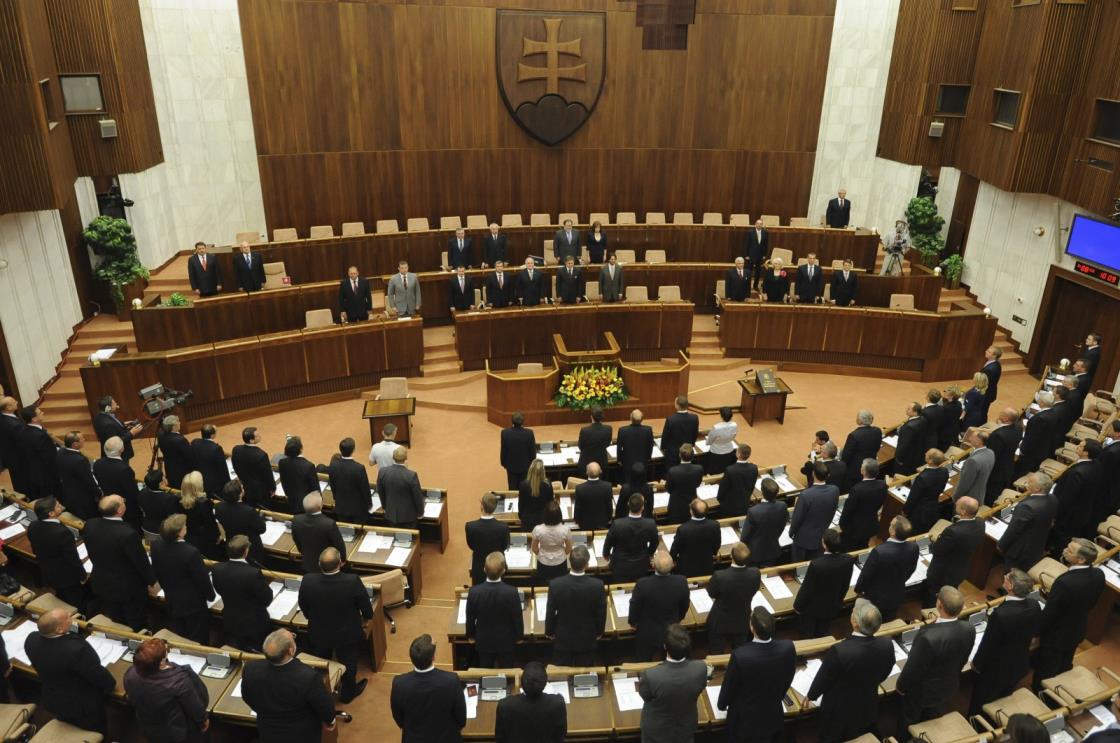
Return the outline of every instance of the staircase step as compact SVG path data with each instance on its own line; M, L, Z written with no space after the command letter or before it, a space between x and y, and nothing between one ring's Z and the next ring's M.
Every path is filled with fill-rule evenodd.
M457 361L447 361L429 364L427 363L421 365L421 374L425 377L430 377L451 375L460 373L460 363Z
M455 344L453 340L450 341L434 343L430 345L425 341L424 349L425 353L449 351L455 354Z
M458 356L456 351L452 348L443 350L435 351L426 348L424 351L424 365L448 361L458 361Z
M690 359L720 359L724 357L722 351L718 346L714 348L697 348L693 346L688 349L688 355Z
M442 389L468 383L484 377L485 371L468 371L450 375L443 375L433 378L428 378L412 379L409 381L410 389L420 390L437 389Z

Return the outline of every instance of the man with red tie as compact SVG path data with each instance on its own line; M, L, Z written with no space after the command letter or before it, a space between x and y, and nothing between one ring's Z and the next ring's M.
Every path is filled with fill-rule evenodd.
M222 291L222 279L217 260L209 257L206 251L207 245L202 241L195 243L195 252L188 260L188 276L191 288L197 296L202 297L212 296Z
M450 279L450 305L454 310L463 311L472 309L474 304L474 288L473 279L465 274L465 268L462 264L456 267L456 274Z
M499 259L494 262L494 272L486 278L486 297L487 303L490 307L501 308L508 307L512 302L513 293L512 276L505 272L505 261Z
M750 271L746 268L744 258L740 256L735 259L735 266L727 271L725 275L725 299L732 301L746 301L750 295Z
M340 282L339 298L340 312L340 318L342 322L356 322L368 320L372 305L371 295L367 279L361 276L356 266L349 266L348 271L348 276Z

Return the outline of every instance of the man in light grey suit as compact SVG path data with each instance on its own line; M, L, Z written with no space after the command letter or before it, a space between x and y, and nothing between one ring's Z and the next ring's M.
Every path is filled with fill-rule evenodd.
M665 644L667 660L639 674L638 692L644 701L641 716L641 743L692 743L697 726L697 699L706 687L707 671L704 661L688 659L691 643L690 634L678 624L671 624L667 630Z
M417 473L405 467L408 449L400 445L393 453L393 466L379 468L376 484L376 489L381 499L387 520L391 526L402 528L416 528L418 518L422 515L424 508L424 493L420 485Z
M578 264L580 260L581 246L581 233L573 227L572 219L565 219L562 229L557 231L554 236L554 253L559 264L563 265L566 257L572 256Z
M387 289L387 303L388 307L395 310L399 316L410 316L419 314L421 303L420 286L416 274L409 272L408 261L399 261L398 272L390 278Z
M599 280L599 289L601 300L605 302L618 302L624 298L624 291L623 268L617 264L616 254L612 253L609 257L607 264L600 269Z
M988 434L977 429L970 429L966 435L965 440L973 449L972 453L962 464L957 486L953 495L954 501L966 496L973 498L979 503L985 502L985 495L988 481L995 464L995 453L986 446Z

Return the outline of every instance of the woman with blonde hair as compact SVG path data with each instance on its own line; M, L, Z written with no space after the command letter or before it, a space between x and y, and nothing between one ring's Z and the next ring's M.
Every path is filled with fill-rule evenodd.
M987 375L982 372L976 372L973 377L973 386L966 392L964 397L963 412L961 418L961 430L964 431L971 427L982 426L987 423L985 405L986 398L989 382Z
M223 540L214 513L213 507L205 492L202 473L194 470L184 476L181 485L181 492L178 509L187 516L187 530L186 541L196 547L206 559L220 560L224 558Z
M518 498L518 514L522 530L531 532L538 524L542 523L547 502L554 500L554 492L551 484L547 478L544 464L541 459L534 459L530 466L525 480L520 483Z

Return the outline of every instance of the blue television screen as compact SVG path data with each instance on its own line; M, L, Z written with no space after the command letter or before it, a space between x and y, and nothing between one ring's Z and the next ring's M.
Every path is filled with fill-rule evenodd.
M1120 272L1120 225L1100 221L1081 215L1075 215L1066 249L1068 255Z

